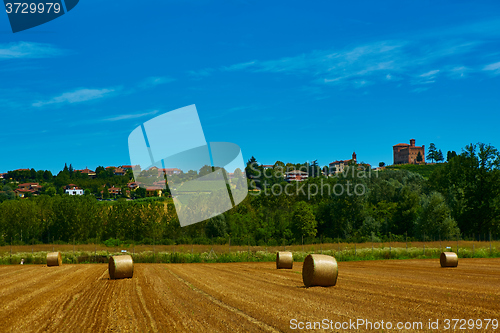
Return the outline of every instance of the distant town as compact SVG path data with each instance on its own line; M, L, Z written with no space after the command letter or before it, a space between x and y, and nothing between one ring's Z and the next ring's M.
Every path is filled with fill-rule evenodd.
M188 180L197 175L190 172L190 178L177 168L161 168L153 167L149 169L157 173L158 181L143 187L140 182L134 181L133 170L141 171L138 166L126 165L104 167L100 166L93 170L86 167L82 169L73 169L71 164L54 176L49 170L17 169L0 174L0 179L5 184L0 192L0 198L12 197L25 198L42 194L53 195L57 194L78 195L91 194L101 199L114 199L122 197L131 199L149 197L170 196L165 176L183 176ZM363 162L358 162L357 154L353 152L350 159L336 160L321 168L315 162L311 163L297 164L278 162L272 165L258 164L253 156L247 163L247 169L257 167L263 170L267 170L280 166L284 167L283 177L286 182L303 181L310 177L325 176L333 176L344 172L346 167L353 164L366 169L383 170L386 166L384 162L380 162L377 168ZM425 163L425 146L416 146L416 139L410 139L408 143L399 143L393 146L393 165L408 164L420 165ZM444 161L443 153L431 144L426 158L434 163ZM456 152L448 152L447 158L456 156ZM246 170L249 179L253 178L250 171ZM231 172L229 178L234 177Z

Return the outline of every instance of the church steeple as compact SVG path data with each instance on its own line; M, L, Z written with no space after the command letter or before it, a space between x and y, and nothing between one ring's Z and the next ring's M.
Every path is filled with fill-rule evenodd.
M352 155L352 159L355 163L357 161L356 158L356 154L354 151Z

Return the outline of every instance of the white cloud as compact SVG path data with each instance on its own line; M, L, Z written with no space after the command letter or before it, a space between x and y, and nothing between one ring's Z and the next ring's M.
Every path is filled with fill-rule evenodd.
M420 85L431 84L437 82L435 81L437 74L441 71L439 70L432 70L425 73L418 75L416 79L411 82L412 84L416 85Z
M230 71L234 71L243 70L249 68L258 63L257 61L251 61L249 62L241 63L226 67L223 67L224 70Z
M496 63L490 64L484 67L483 70L486 71L490 71L495 75L500 75L500 62L498 62Z
M116 91L116 89L88 89L84 88L82 89L78 89L74 91L70 92L64 93L49 100L45 101L39 101L32 104L35 107L40 107L52 104L70 103L70 104L83 102L102 98Z
M152 111L143 113L135 114L130 114L122 115L110 118L103 119L102 121L118 121L122 120L133 119L148 116L156 114L160 111L158 110L154 110Z
M447 69L446 73L448 76L448 77L456 79L466 77L468 73L473 71L472 69L465 66L455 66L455 67L448 69Z
M0 44L0 60L17 59L29 59L50 58L59 56L67 54L68 52L64 50L58 48L50 44L43 43L23 42L14 42L16 43Z
M143 81L143 82L139 84L139 88L140 87L144 89L150 88L163 84L169 83L175 81L175 79L167 77L148 77L148 78Z
M420 77L433 77L441 70L432 70L428 72L420 75Z
M207 69L196 70L198 71L191 70L193 71L188 71L188 74L195 77L206 77L211 75L215 70L211 68L205 68Z
M307 75L320 78L313 81L330 84L345 85L359 88L377 82L397 81L407 79L413 84L428 84L432 83L441 69L430 69L422 74L416 74L415 72L429 66L438 61L464 53L471 52L475 43L449 43L445 45L436 45L431 52L427 46L420 45L416 42L389 40L362 45L343 50L315 51L295 56L272 60L247 62L220 68L225 71L239 71L281 73L295 75Z
M385 83L400 81L415 85L428 85L435 82L440 78L457 79L465 77L467 73L480 71L477 64L485 56L491 56L493 39L483 38L492 34L500 36L499 32L492 33L491 28L500 26L500 19L491 22L464 25L440 30L425 31L417 32L411 35L406 35L400 39L382 40L335 49L316 50L297 55L265 60L254 60L221 67L217 69L209 68L195 72L199 77L211 75L217 70L229 72L241 71L255 73L274 73L310 77L312 82L318 84L339 85L343 87L362 87L368 84ZM489 71L495 75L500 75L500 62L485 67L483 71Z
M315 51L293 57L288 57L276 60L260 61L253 61L221 68L224 70L229 71L245 70L255 72L264 72L319 76L322 77L322 82L326 83L337 84L344 83L347 81L355 86L364 86L368 82L367 78L377 73L382 72L385 76L388 71L401 71L401 66L398 62L402 55L402 49L406 43L401 41L383 41L381 42L364 45L341 51Z

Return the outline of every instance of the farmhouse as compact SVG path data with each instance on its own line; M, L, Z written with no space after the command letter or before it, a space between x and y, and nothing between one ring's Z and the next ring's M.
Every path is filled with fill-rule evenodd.
M178 175L182 173L182 170L181 170L177 168L166 168L164 169L158 169L158 177L162 177L164 173L165 174L168 176L177 175Z
M141 171L140 165L122 165L121 168L127 171L128 170Z
M162 194L163 187L161 186L152 186L146 188L146 196L149 197L156 196L160 197Z
M114 175L123 176L126 174L126 170L120 167L119 167L115 169L114 170Z
M84 194L84 190L78 187L74 184L70 184L65 187L65 193L71 195L82 195Z
M26 194L30 194L35 195L39 194L39 190L43 187L38 184L40 183L22 183L24 184L19 184L17 189L14 190L15 194L20 197L24 198Z
M95 178L96 174L95 172L91 170L86 167L85 169L79 170L75 170L80 173L85 174L91 178Z
M139 182L129 182L127 185L127 187L131 190L135 190L139 187L141 183Z
M112 186L112 187L108 189L109 194L114 195L119 195L123 192L121 192L121 188L118 188L114 186Z
M286 172L285 180L288 182L294 181L298 181L301 182L308 178L308 173L304 171L298 170L294 170Z

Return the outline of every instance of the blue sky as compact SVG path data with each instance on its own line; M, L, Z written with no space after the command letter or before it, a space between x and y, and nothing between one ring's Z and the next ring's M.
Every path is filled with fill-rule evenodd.
M159 114L196 103L207 141L225 141L239 144L245 161L253 155L263 164L271 164L278 160L294 163L317 160L321 166L338 159L348 159L355 150L359 159L377 166L379 162L392 163L392 145L415 138L418 145L434 143L442 150L461 150L467 143L486 142L500 149L500 10L500 2L445 1L438 3L429 1L407 2L396 1L343 3L328 1L159 1L141 2L125 0L118 2L85 0L64 16L36 28L12 34L6 13L0 16L0 172L21 168L61 170L65 162L77 168L129 164L127 137L135 127Z

